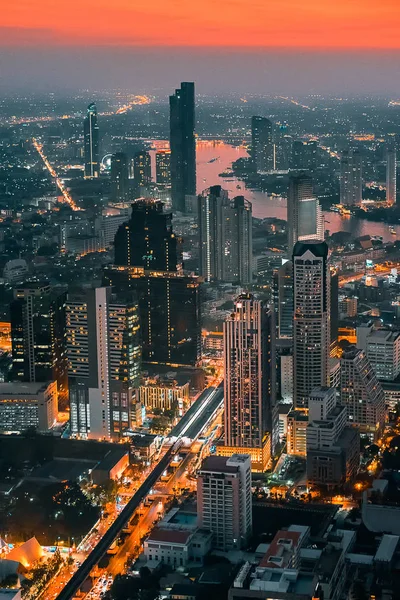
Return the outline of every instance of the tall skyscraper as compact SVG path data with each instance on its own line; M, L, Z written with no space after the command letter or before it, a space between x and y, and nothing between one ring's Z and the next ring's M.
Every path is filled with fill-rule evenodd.
M310 242L296 242L293 252L294 310L293 334L294 348L294 402L295 408L303 409L308 407L308 399L311 392L318 387L327 387L329 382L330 324L330 272L327 264L328 248L325 242L308 241Z
M341 360L341 401L347 408L347 417L348 423L359 428L361 434L368 436L373 441L379 440L384 430L386 418L384 391L364 351L356 348L350 348L344 354Z
M251 123L252 142L251 149L251 156L254 167L257 172L266 172L274 169L274 151L273 126L271 122L268 118L253 115Z
M12 354L13 364L11 374L12 379L29 382L45 382L53 380L57 381L60 408L65 409L67 405L68 389L65 320L65 294L54 292L48 283L39 283L31 282L14 289L14 299L10 306L11 322Z
M172 214L163 212L163 203L158 200L148 199L140 199L132 203L131 219L120 226L116 234L114 243L115 249L115 264L122 266L142 267L147 270L166 271L176 271L182 268L181 257L182 259L180 238L176 237L172 230Z
M291 253L296 242L308 240L324 240L324 233L323 216L319 202L313 192L313 181L310 175L303 173L290 176L289 181L288 197L287 204L288 252Z
M170 185L171 181L171 150L158 150L156 153L156 180L157 184Z
M143 150L135 153L134 158L134 178L135 184L138 188L147 186L150 184L152 179L151 174L151 157L148 151Z
M213 535L213 546L223 551L245 548L249 541L252 531L252 502L251 479L251 467L250 456L243 454L234 454L230 457L209 456L204 460L198 473L197 488L197 502L198 526L211 531Z
M110 287L100 287L68 295L67 304L67 347L69 367L69 380L71 433L80 437L98 439L115 439L132 426L132 415L136 404L135 388L139 382L141 354L139 315L137 303L132 296L114 296Z
M114 202L121 202L126 201L129 197L128 161L126 154L122 152L113 153L111 160L111 200Z
M163 205L159 200L141 199L133 204L131 220L120 226L115 238L115 265L106 267L104 271L104 281L118 290L130 290L136 292L138 298L142 330L143 360L147 362L170 364L195 365L200 358L201 346L200 311L200 286L198 278L185 275L182 269L180 239L173 234L170 214L162 213Z
M317 152L318 146L316 141L303 141L297 140L292 143L292 148L291 169L298 170L306 170L312 172L316 169L317 156Z
M274 271L274 304L276 320L277 332L278 338L293 338L293 265L291 261L287 261Z
M218 453L244 452L250 454L252 461L252 470L263 471L267 468L271 455L274 451L279 437L276 400L276 379L275 336L273 314L262 301L256 300L252 294L243 294L236 299L233 314L224 322L224 396L225 410L224 415L225 437L225 447L218 447Z
M358 150L347 150L342 152L340 167L340 204L347 206L359 206L362 202L362 165L361 156Z
M84 174L85 178L94 178L99 177L100 171L99 140L99 130L97 114L97 109L95 103L91 103L88 107L86 116L84 120L84 161L85 165L84 170Z
M198 196L198 218L200 245L200 268L201 274L207 282L214 281L221 281L248 284L252 281L252 205L242 195L230 200L227 191L216 185L206 190Z
M394 147L388 147L386 154L386 202L390 205L396 204L397 182L397 171L396 148Z
M170 96L170 132L171 166L172 206L174 211L185 212L185 195L196 195L196 150L194 130L195 130L195 88L193 82L183 82L180 89L176 89L174 95Z

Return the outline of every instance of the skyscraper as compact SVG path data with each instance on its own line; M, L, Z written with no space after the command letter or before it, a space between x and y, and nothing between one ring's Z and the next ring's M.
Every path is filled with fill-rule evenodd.
M86 116L84 120L84 164L85 162L84 174L85 178L95 178L99 176L100 172L99 141L99 130L97 114L97 109L95 103L91 103L88 107Z
M221 281L248 284L252 281L252 205L242 195L230 200L227 191L216 185L206 190L198 196L198 217L200 245L200 268L201 274L207 282L214 281Z
M195 90L193 82L183 82L180 89L176 89L174 95L170 96L170 132L171 166L172 206L174 211L185 212L185 195L196 195L196 150L194 130L195 130Z
M115 236L115 264L121 266L142 267L149 270L166 271L176 271L182 268L181 257L180 238L176 237L172 230L172 214L163 212L163 203L157 200L149 199L140 199L132 203L131 219L120 226Z
M340 204L347 206L359 206L362 202L362 165L361 156L358 150L347 150L342 152L340 167Z
M271 455L274 451L279 437L276 401L275 335L273 314L262 301L256 300L252 294L243 294L236 299L233 314L224 322L224 405L225 447L218 447L218 453L226 455L235 452L249 453L252 459L252 470L263 471L267 468Z
M316 169L317 154L317 150L318 146L316 141L303 141L297 140L293 142L292 146L291 169L298 170L306 170L312 172Z
M274 169L274 151L273 128L271 121L267 118L253 115L251 123L252 142L251 149L251 156L254 167L257 172L266 172Z
M53 380L57 381L59 404L62 409L66 409L68 396L65 319L65 294L54 292L48 283L39 283L31 282L14 289L14 299L10 306L11 322L12 354L13 364L11 373L12 379L29 382L45 382Z
M157 184L170 185L171 181L171 150L158 150L156 153L156 180Z
M294 348L294 402L295 408L307 408L309 395L316 387L327 387L329 383L330 320L330 272L327 264L328 248L325 242L310 241L296 243L293 252L294 310L293 334Z
M197 502L198 526L211 531L213 535L213 546L223 551L245 548L249 541L252 531L252 507L251 468L250 457L245 454L234 454L230 457L209 456L204 460L198 473L197 488Z
M384 391L364 351L356 348L350 348L344 354L341 360L341 401L347 408L347 417L348 423L359 428L361 434L368 436L373 441L377 441L381 436L384 429L386 418Z
M105 284L114 286L117 291L131 290L135 292L138 298L142 330L143 360L147 362L169 364L195 365L200 358L201 344L200 313L200 286L198 278L185 275L182 269L181 241L172 231L171 214L163 213L163 204L158 200L142 199L133 203L131 220L120 226L115 238L115 265L106 267L104 271Z
M151 174L151 157L148 151L143 150L135 153L134 158L134 178L135 184L137 188L144 187L148 186L151 182L152 179Z
M393 205L396 201L397 183L396 179L397 177L397 170L396 151L395 147L388 147L386 154L386 201L389 205Z
M111 160L111 200L114 202L122 202L127 200L129 196L128 162L127 156L122 152L113 153Z
M296 242L304 240L324 240L324 235L323 216L319 202L313 192L313 181L310 175L303 173L291 175L289 179L289 184L287 205L288 231L288 252L291 253Z
M139 315L137 303L132 295L115 297L110 287L100 287L68 295L67 304L67 347L69 367L69 380L71 433L84 438L102 439L118 438L123 432L132 427L132 416L136 400L135 389L139 382L141 353Z
M293 265L291 261L287 261L274 271L274 304L276 319L277 332L278 338L293 338Z

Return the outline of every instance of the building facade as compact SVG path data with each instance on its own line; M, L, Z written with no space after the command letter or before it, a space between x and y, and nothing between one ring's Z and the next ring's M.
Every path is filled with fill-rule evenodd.
M99 137L99 130L97 113L97 109L95 103L91 103L88 107L86 116L84 120L84 177L90 179L99 177L100 173Z
M388 205L392 205L396 203L397 191L397 162L396 149L393 147L388 147L386 154L386 201Z
M129 199L129 189L128 166L128 159L125 153L121 152L113 153L111 160L111 200L114 202L123 202Z
M58 415L57 388L57 382L51 381L52 382L35 383L31 382L20 383L16 382L10 383L0 383L0 433L21 433L27 430L32 429L42 433L47 433L53 428L57 421Z
M251 123L251 134L252 138L251 145L251 157L254 167L257 172L267 172L274 169L274 151L273 128L272 122L267 118L253 115Z
M291 175L289 179L289 183L287 207L288 247L289 254L291 253L297 241L315 240L324 241L324 222L320 204L313 191L313 181L311 176L304 172L299 174Z
M362 202L362 163L361 156L358 150L347 150L342 152L340 164L340 203L345 206L360 206Z
M171 150L158 150L156 153L156 184L171 185Z

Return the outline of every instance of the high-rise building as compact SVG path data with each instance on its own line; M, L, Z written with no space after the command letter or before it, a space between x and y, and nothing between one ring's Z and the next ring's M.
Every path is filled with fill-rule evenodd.
M361 156L358 150L347 150L342 152L340 167L340 204L347 206L359 206L362 202L362 165Z
M113 153L111 160L111 200L114 202L125 202L129 197L128 161L127 156L122 152Z
M397 184L397 169L396 150L393 146L387 149L386 156L386 202L390 205L396 204Z
M213 546L223 551L245 548L249 541L252 531L252 502L251 479L251 465L250 456L243 454L234 454L230 457L209 456L205 459L198 473L197 488L197 502L198 526L211 531L213 535Z
M386 417L384 392L364 351L356 348L352 348L343 354L341 361L341 401L347 408L347 415L348 423L359 428L361 434L366 435L374 441L378 440L383 433Z
M307 174L303 172L299 174L291 175L289 179L289 184L287 206L288 249L289 255L292 251L294 246L297 241L313 240L324 240L324 227L323 216L319 202L313 192L313 179Z
M274 303L277 331L278 338L293 338L293 265L291 261L287 261L275 270L273 275L274 279Z
M176 89L174 95L170 96L170 120L171 178L172 206L174 211L185 212L185 198L187 194L192 196L196 194L196 147L194 129L195 131L195 90L193 82L183 82L180 89Z
M394 381L400 373L400 333L383 329L379 329L371 332L366 339L366 351L367 357L378 379L382 381Z
M171 150L158 150L156 153L156 180L157 184L171 185Z
M206 190L198 196L198 216L200 247L200 268L201 274L207 282L214 281L221 281L248 284L252 281L252 205L242 195L230 200L227 191L216 185Z
M310 242L297 242L293 251L294 311L293 337L294 345L294 404L296 408L302 409L307 408L309 395L317 387L325 387L329 385L330 324L330 272L327 264L328 248L325 242L308 241Z
M141 267L148 270L161 271L176 271L182 268L181 258L180 239L172 232L172 214L163 212L163 202L147 198L138 200L132 203L132 210L130 220L120 226L115 236L115 264L120 266Z
M337 391L333 388L316 388L311 394L309 400L308 426L306 432L307 460L307 480L310 485L323 485L331 488L351 481L358 473L360 451L359 446L359 435L356 429L346 426L347 416L346 406L337 403Z
M279 438L279 429L276 396L275 330L273 314L262 301L256 300L252 294L243 294L236 299L233 314L224 322L224 405L225 447L218 447L218 453L246 452L252 457L252 469L256 471L264 471L269 463L271 455L274 451Z
M141 199L133 204L131 220L119 228L115 238L115 265L106 267L104 273L105 285L112 285L118 291L130 290L135 292L138 298L142 330L143 360L149 362L172 364L195 365L200 358L201 348L200 305L200 286L198 278L185 275L182 269L180 239L172 232L171 214L164 213L162 202L155 200Z
M100 171L99 139L99 130L97 114L97 109L95 103L91 103L88 107L86 116L84 120L84 174L85 178L94 178L99 177Z
M70 417L71 433L80 437L96 439L108 439L117 438L126 430L131 428L136 399L135 389L139 381L141 355L139 313L137 303L132 296L120 297L113 295L110 287L101 287L67 295L67 346L69 369Z
M143 150L135 153L134 158L134 178L135 184L137 188L144 187L148 186L152 181L151 172L151 157L148 151Z
M253 115L251 123L251 132L252 136L251 151L251 157L254 167L257 172L267 172L274 169L274 151L273 128L272 122L267 118Z
M13 362L11 374L12 379L29 382L47 382L53 380L57 381L60 408L65 409L67 405L68 395L68 385L66 347L65 314L65 294L54 292L48 283L39 283L31 282L14 289L14 299L10 306L11 322L12 357Z
M339 277L338 273L331 269L330 274L330 348L331 354L334 354L338 343L339 321Z
M316 168L317 160L317 150L318 146L316 141L303 141L297 140L292 143L292 148L291 169L298 170L305 170L313 172Z

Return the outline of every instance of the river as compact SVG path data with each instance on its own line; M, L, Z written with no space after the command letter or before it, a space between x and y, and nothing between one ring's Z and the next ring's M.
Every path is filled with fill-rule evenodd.
M212 185L219 184L230 192L230 196L243 195L252 202L253 210L253 216L257 218L275 217L286 220L287 216L286 199L269 196L265 193L246 189L243 182L235 178L226 179L219 177L219 173L229 170L232 162L247 155L245 148L238 148L225 143L199 141L197 145L197 188L198 192ZM396 236L390 233L389 225L379 222L373 222L348 216L343 217L336 213L324 210L325 228L331 233L342 230L350 232L356 237L364 235L381 236L384 241L393 241L400 238L400 226L395 226Z

